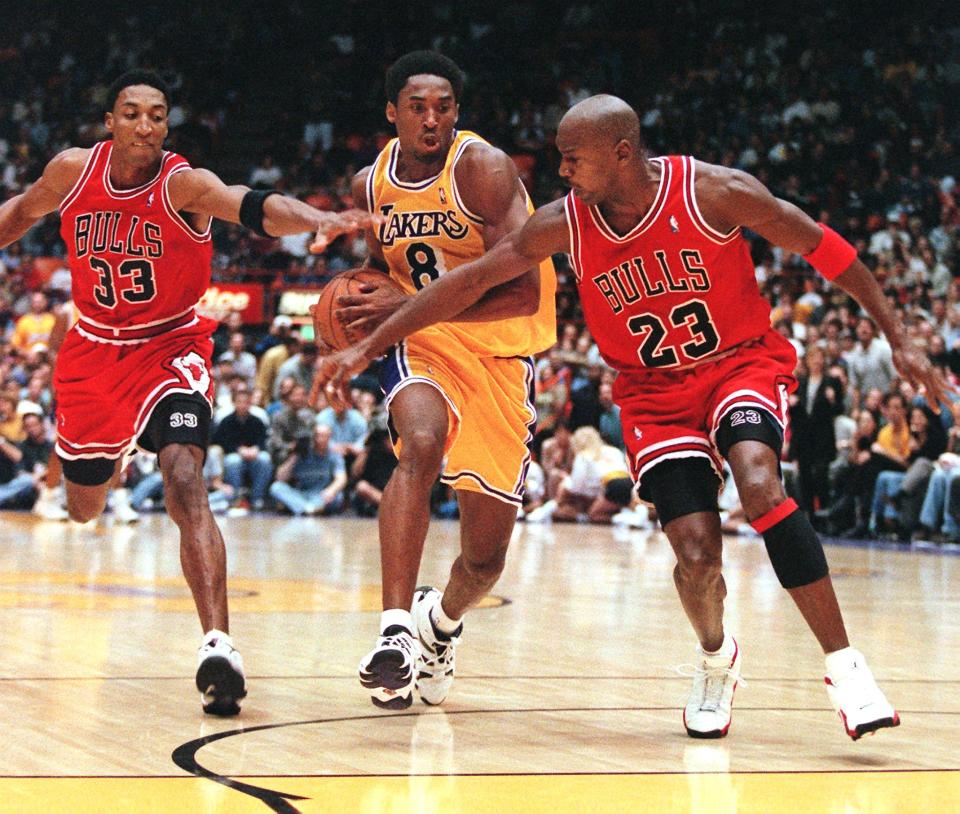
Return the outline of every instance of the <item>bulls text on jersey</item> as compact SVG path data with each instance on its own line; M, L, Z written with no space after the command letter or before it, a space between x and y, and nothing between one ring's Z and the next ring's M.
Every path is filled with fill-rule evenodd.
M158 224L142 219L138 216L119 211L98 211L77 215L75 223L75 242L77 259L82 258L89 254L100 254L110 252L135 258L140 257L155 259L163 256L163 245L161 228Z
M654 253L658 268L648 268L641 257L636 257L592 278L614 314L619 314L626 307L644 298L649 299L668 293L709 291L711 287L709 276L699 251L694 249L684 249L679 252L679 259L674 258L672 267L666 251L657 249Z

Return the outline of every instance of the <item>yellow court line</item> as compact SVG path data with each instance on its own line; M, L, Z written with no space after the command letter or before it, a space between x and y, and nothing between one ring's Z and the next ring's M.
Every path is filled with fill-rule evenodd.
M902 814L953 810L960 798L960 772L907 772L884 772L604 775L345 777L233 778L240 782L308 799L289 799L290 811L380 814L500 814L517 811L526 814L656 812L683 814L748 814L838 812L845 814ZM204 778L0 778L0 810L36 814L62 811L80 814L108 811L237 813L271 811L267 803Z

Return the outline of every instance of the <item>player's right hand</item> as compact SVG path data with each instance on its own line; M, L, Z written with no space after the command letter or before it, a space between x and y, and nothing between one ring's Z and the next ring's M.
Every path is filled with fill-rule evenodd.
M329 400L333 398L349 398L348 393L350 379L365 369L376 356L370 354L370 345L366 338L346 349L319 358L317 362L317 371L314 382L314 387L323 390Z

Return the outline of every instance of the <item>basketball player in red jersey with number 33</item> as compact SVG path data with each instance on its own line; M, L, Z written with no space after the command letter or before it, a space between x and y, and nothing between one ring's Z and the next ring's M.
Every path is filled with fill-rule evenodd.
M244 225L266 236L318 231L313 250L321 250L334 235L371 225L371 216L364 212L325 213L274 192L227 186L209 170L192 169L184 158L164 150L170 96L164 81L147 71L131 71L117 79L108 91L105 125L113 137L89 149L71 148L54 157L34 186L0 206L0 247L20 238L40 217L59 209L62 236L68 248L74 303L80 315L59 351L55 373L57 401L57 453L62 460L70 518L84 522L102 513L109 485L127 458L138 448L157 453L164 479L165 504L181 533L181 559L205 635L198 656L197 684L206 713L235 715L246 692L242 662L229 637L224 542L209 509L202 473L211 416L211 337L217 323L198 315L193 308L209 286L211 252L210 224L213 217Z
M683 156L649 157L643 149L637 115L624 101L611 96L594 96L573 107L562 120L557 137L561 174L573 189L567 197L539 209L523 227L505 238L479 260L456 268L413 297L360 344L325 361L323 375L337 385L395 341L435 321L449 319L492 287L518 275L540 260L561 251L571 255L587 325L606 361L620 372L614 386L632 470L640 496L653 502L678 561L673 575L680 599L699 640L694 685L682 718L690 737L715 738L727 734L742 661L739 646L723 627L722 541L717 502L722 457L729 462L747 517L763 537L777 578L790 594L826 653L826 686L832 702L851 738L898 724L900 718L876 684L862 654L850 647L821 544L807 517L783 492L778 463L786 415L785 394L794 387L794 348L770 327L769 305L758 290L743 226L809 261L818 271L854 297L884 329L900 374L925 390L931 406L941 402L947 385L923 354L912 347L873 277L844 238L771 193L750 175Z

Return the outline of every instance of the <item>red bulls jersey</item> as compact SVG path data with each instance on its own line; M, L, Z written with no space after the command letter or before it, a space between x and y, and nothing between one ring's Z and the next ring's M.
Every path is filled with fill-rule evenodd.
M757 285L748 245L737 228L724 235L707 225L698 209L694 191L694 160L686 155L655 158L662 171L658 192L649 211L629 233L620 236L606 223L598 207L587 206L570 192L564 204L571 235L571 255L587 325L608 365L622 371L678 368L694 364L765 333L770 327L770 308Z
M110 162L114 142L107 140L94 146L79 180L61 204L61 234L68 248L73 300L83 320L100 327L132 329L146 328L189 313L209 286L212 249L209 223L205 232L197 232L170 204L167 185L172 174L190 169L186 159L174 153L164 151L156 177L135 189L116 189L110 182Z

